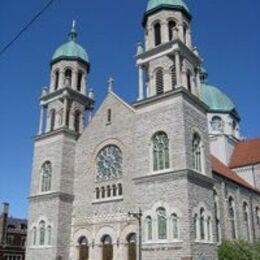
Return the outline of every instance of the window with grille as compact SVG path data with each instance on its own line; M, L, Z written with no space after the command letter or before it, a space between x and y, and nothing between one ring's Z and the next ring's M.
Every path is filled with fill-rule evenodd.
M163 94L164 90L164 83L163 76L163 72L160 68L156 73L156 94L158 95Z

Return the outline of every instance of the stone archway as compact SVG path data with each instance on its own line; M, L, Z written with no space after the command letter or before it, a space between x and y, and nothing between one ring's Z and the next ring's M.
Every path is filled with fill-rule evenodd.
M113 249L112 238L108 235L104 235L101 240L102 244L102 260L113 260Z
M89 247L87 238L84 236L80 237L80 238L78 242L79 244L79 260L88 260L89 258Z
M136 251L137 253L136 240L136 233L131 233L127 236L128 250L128 258L126 259L131 260L135 260L137 259L137 255Z

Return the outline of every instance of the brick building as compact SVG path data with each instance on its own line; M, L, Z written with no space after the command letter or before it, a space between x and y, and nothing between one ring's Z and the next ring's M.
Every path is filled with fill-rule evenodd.
M8 216L9 210L9 204L3 203L2 205L0 219L0 260L24 260L25 258L26 239L27 235L27 220L23 219L19 219Z

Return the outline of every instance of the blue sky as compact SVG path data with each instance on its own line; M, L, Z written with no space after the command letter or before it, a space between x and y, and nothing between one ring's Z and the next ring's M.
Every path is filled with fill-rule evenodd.
M29 193L33 146L33 139L37 130L39 113L38 104L41 88L49 84L49 65L50 59L55 49L66 40L66 34L70 28L72 19L76 19L79 36L78 42L87 49L91 60L91 72L88 85L96 91L97 105L101 103L106 93L108 76L112 75L115 80L114 91L129 102L135 100L137 93L137 73L134 56L137 42L143 41L143 31L141 25L142 16L148 0L115 0L111 1L97 0L93 1L79 0L56 0L49 10L0 58L0 137L0 201L7 201L11 203L11 215L19 217L27 217L27 197ZM186 0L193 14L193 44L198 47L205 61L204 66L208 69L210 82L225 91L234 101L242 119L242 134L247 137L255 137L260 135L260 122L259 118L260 106L260 82L259 78L260 60L259 48L260 44L259 17L260 0L241 1L233 0ZM25 1L13 0L0 0L0 22L1 26L0 41L0 49L46 4L47 0L29 0Z

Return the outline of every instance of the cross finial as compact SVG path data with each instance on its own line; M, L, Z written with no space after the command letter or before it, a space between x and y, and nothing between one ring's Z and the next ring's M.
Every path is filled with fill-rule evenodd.
M111 76L108 81L108 88L109 92L113 91L114 80Z
M75 18L72 22L72 29L75 29L76 27L76 22Z

